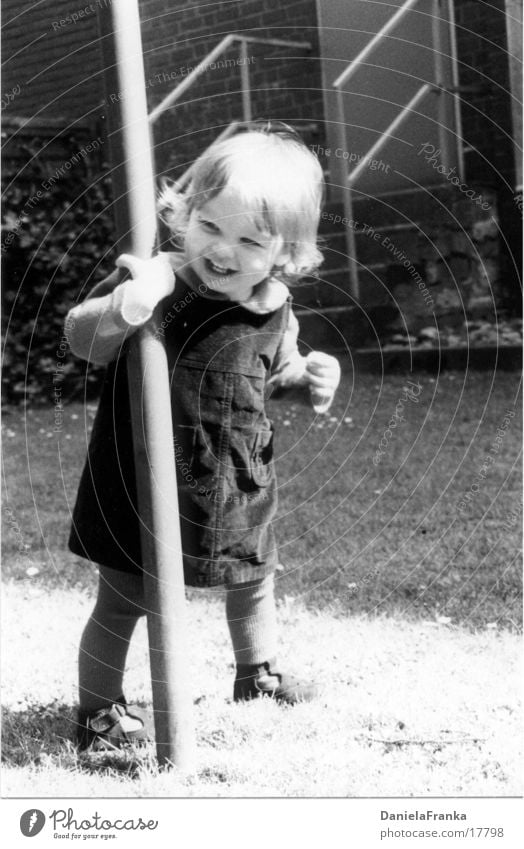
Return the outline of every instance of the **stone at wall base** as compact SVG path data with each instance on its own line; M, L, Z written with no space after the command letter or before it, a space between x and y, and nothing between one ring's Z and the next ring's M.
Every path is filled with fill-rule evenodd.
M447 370L497 370L514 371L522 368L522 346L501 346L429 348L415 348L388 346L381 348L359 348L354 353L355 369L363 372L378 373L391 373L421 370L437 373Z

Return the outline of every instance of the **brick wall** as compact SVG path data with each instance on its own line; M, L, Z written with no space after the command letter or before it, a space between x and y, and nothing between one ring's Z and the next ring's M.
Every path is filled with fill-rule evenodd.
M321 133L323 114L315 0L231 0L210 4L187 0L139 0L149 107L154 107L228 33L249 34L256 37L311 42L312 50L252 44L248 48L248 66L253 96L253 117L278 118L305 128L310 142L318 143L324 137L311 131L311 124L318 124ZM87 124L103 116L103 92L97 36L96 5L110 0L45 0L37 4L29 0L4 0L3 35L5 64L2 92L15 92L5 109L5 117L67 126L75 122ZM157 167L161 170L188 163L232 120L241 118L240 67L232 63L239 58L239 46L234 46L190 89L179 104L162 118L155 127Z
M229 32L312 42L311 54L296 48L271 48L261 45L249 46L249 70L253 88L253 109L255 116L277 118L304 125L319 124L319 137L309 141L321 141L323 114L315 0L225 0L206 5L194 0L140 0L149 104L154 105ZM26 117L86 123L103 112L95 10L98 0L88 3L83 0L4 0L2 34L5 60L2 87L4 117ZM464 136L472 151L467 154L468 180L497 184L514 179L505 23L504 0L455 0L461 84L479 86L479 91L463 93ZM241 115L240 75L238 67L212 69L157 126L157 161L163 169L192 159L221 127ZM239 55L234 49L222 58L234 59ZM14 97L7 102L6 93L14 91Z
M3 110L6 118L15 116L43 121L50 119L62 121L65 127L75 121L86 124L97 116L101 100L96 15L85 0L47 0L37 3L32 0L3 0L2 35L4 63L3 67L2 94L4 103L8 92L16 92L13 98ZM80 17L76 20L65 18L73 12Z
M312 43L312 50L254 44L248 44L248 65L252 94L253 116L283 120L305 128L307 137L318 141L322 136L323 113L315 0L227 0L207 6L196 0L181 0L174 9L171 0L143 0L140 4L149 103L157 105L179 81L229 33ZM239 66L223 68L218 60L183 97L178 105L159 120L154 135L160 142L156 148L157 162L163 169L190 161L231 121L243 117ZM239 45L234 45L220 59L233 61L239 58ZM310 133L315 123L318 127L317 135Z

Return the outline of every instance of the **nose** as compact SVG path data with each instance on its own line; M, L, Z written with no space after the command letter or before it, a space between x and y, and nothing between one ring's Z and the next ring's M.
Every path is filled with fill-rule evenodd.
M219 238L212 244L212 259L219 264L223 264L234 259L235 252L235 248L233 244L229 243L223 239Z
M232 265L235 260L235 254L233 249L227 245L215 245L211 253L211 259L218 265Z

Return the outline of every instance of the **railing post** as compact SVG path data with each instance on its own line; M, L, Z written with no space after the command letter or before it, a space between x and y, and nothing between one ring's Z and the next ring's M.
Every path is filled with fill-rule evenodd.
M439 146L441 153L441 161L446 170L450 169L449 131L446 125L446 93L444 84L442 50L442 22L440 14L441 5L439 0L433 0L432 13L432 33L434 62L435 90L438 98L437 103L437 115Z
M465 163L463 137L462 118L460 96L458 89L460 82L458 64L458 54L456 28L454 5L454 0L448 0L448 24L450 36L450 47L452 70L452 85L455 90L453 95L454 109L454 119L456 139L456 148L458 169L458 175L461 181L465 181Z
M336 89L337 103L337 134L339 141L341 151L344 152L347 146L347 139L343 93L340 89ZM341 161L342 173L342 184L345 186L347 182L348 174L348 168L347 161L342 153Z
M350 281L350 293L357 302L359 297L359 288L358 265L356 258L356 243L355 234L352 227L346 227L345 238ZM349 222L353 216L352 188L349 184L348 160L342 155L341 160L344 216ZM344 94L341 88L336 89L337 101L338 135L341 149L344 153L347 148L347 136L344 105Z
M360 294L358 263L356 253L356 237L354 227L346 224L346 243L348 255L348 259L350 280L350 293L354 300L358 303ZM351 185L347 184L345 191L345 216L349 222L353 222L353 190Z
M242 90L242 97L243 119L246 124L249 124L252 120L252 109L249 70L247 48L247 43L245 39L241 37L240 54L241 86Z

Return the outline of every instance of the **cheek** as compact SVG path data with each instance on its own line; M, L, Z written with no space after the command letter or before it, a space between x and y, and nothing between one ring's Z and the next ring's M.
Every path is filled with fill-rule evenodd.
M271 267L272 267L271 257L267 255L262 256L252 257L249 264L250 268L254 271L258 271L262 272Z
M193 256L199 256L203 253L204 241L198 234L194 233L187 236L185 244L186 252L190 253Z
M254 270L258 271L262 271L266 266L266 262L259 258L255 258L257 259L253 259L250 263L250 267Z

